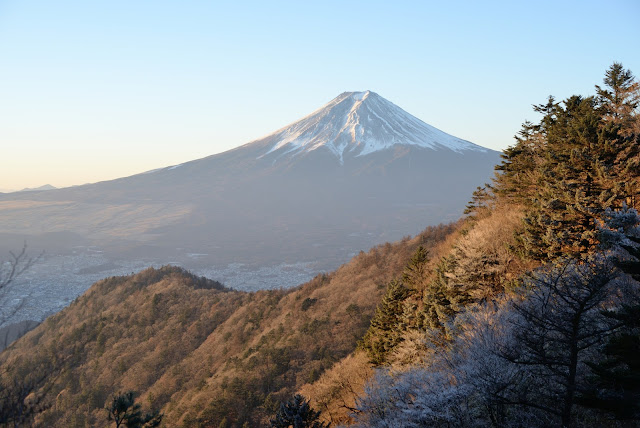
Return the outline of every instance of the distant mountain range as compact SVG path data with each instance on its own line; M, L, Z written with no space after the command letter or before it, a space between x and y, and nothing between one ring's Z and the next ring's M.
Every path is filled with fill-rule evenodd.
M312 271L333 269L353 255L374 245L420 232L425 226L458 219L476 186L488 181L499 158L499 153L452 136L425 123L372 91L343 93L301 120L262 138L221 154L120 179L62 189L0 194L0 229L3 245L14 247L26 237L32 248L47 248L47 254L64 254L79 246L97 246L110 261L143 260L155 263L178 263L195 270L241 264L249 268L309 262ZM257 286L291 285L270 274L258 281ZM215 278L232 284L228 278Z
M21 190L10 189L0 188L0 193L22 192L28 191L32 191L51 190L56 189L56 187L49 184L46 184L41 186L32 188L24 188Z

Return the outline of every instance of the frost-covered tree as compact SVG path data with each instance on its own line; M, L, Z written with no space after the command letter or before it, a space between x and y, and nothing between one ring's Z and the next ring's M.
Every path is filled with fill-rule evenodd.
M505 404L506 399L512 401L526 389L529 382L529 374L525 367L518 366L501 357L500 350L508 346L512 339L510 318L514 316L508 301L495 304L486 304L459 315L456 337L447 349L436 346L426 362L402 371L380 370L366 388L366 393L358 402L358 412L354 415L358 426L365 427L474 427L545 426L551 421L544 413L526 407Z
M393 374L387 371L380 372L367 386L364 397L358 402L358 412L354 415L357 427L386 428L399 427L436 426L469 426L473 418L473 413L466 405L469 389L467 385L452 385L450 375L441 371L416 368L403 373Z
M514 321L514 345L505 349L502 355L508 361L527 368L530 373L530 385L538 392L520 398L508 404L517 404L539 409L557 418L557 422L567 427L572 424L577 395L583 387L588 368L585 362L605 343L607 337L621 327L621 323L605 316L603 311L619 306L623 295L620 291L629 285L611 260L600 255L595 255L585 260L567 259L538 271L525 281L525 287L531 291L523 302L513 305L517 316Z
M592 372L589 364L601 351L610 337L622 327L623 321L608 314L617 311L637 286L609 258L599 255L583 260L569 259L540 269L524 281L522 294L504 298L504 302L473 305L458 314L452 327L452 341L445 347L433 345L428 361L401 371L380 370L359 402L356 418L360 426L387 427L395 426L526 427L571 426L575 419L580 393L587 390Z

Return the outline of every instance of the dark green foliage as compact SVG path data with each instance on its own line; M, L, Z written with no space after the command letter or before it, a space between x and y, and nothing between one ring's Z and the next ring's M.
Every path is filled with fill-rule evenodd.
M388 285L387 290L381 302L376 309L375 314L371 322L369 329L362 340L360 346L365 349L372 363L376 365L380 365L385 363L388 355L402 340L402 327L403 303L409 294L409 290L399 281L393 280Z
M132 390L124 393L114 395L110 404L105 408L108 413L108 420L115 422L116 428L122 427L133 428L151 428L160 426L163 416L158 411L144 414L143 413L140 405L135 403L135 394Z
M609 338L602 352L601 358L594 362L587 362L593 373L588 386L579 397L580 404L609 414L618 419L640 419L640 304L636 295L636 303L624 305L618 310L605 311L604 315L621 326L617 332ZM637 281L640 277L640 248L624 245L631 258L618 259L618 267Z
M308 401L302 395L296 394L293 399L285 403L282 403L274 418L270 422L273 428L327 428L331 425L318 421L320 415L320 411L315 411L310 406Z
M445 334L448 324L458 312L472 300L465 288L453 285L450 280L456 262L454 256L443 257L436 266L433 277L428 281L428 251L420 245L403 271L403 283L393 279L387 286L387 290L372 319L368 330L358 346L366 351L371 363L375 365L385 365L391 353L403 340L404 333L412 329L424 330L426 328L436 329Z
M605 120L612 122L620 127L623 133L626 134L633 131L634 125L634 119L633 114L640 102L640 98L639 85L630 71L623 68L622 64L618 63L614 63L606 72L603 80L605 85L604 89L596 85L596 90L601 102Z
M555 101L554 97L550 96L546 104L534 106L534 110L545 115L539 125L526 121L516 137L516 145L507 148L503 151L501 164L495 167L497 173L490 188L496 197L505 198L511 202L522 203L527 203L541 178L537 169L539 162L537 158L546 148L545 127L549 126L555 122L554 110L558 108L559 103Z
M472 199L467 205L464 210L464 214L474 214L482 208L487 208L489 205L492 198L491 187L488 183L483 186L478 186L472 195Z
M439 330L444 332L447 324L455 314L456 312L452 305L452 289L450 285L450 275L454 268L456 261L452 256L442 258L435 268L435 273L434 277L424 290L422 311L427 327ZM462 296L453 296L460 303Z
M372 364L381 365L386 364L391 353L403 340L404 333L410 330L434 329L447 334L448 326L456 314L473 301L468 288L452 282L457 261L454 256L444 256L436 266L432 275L428 268L429 258L428 251L420 245L403 271L403 283L395 280L388 284L386 293L376 310L368 331L360 342L360 347L366 351Z
M611 185L616 195L622 195L619 199L623 201L628 205L637 209L640 208L640 130L634 134L632 133L626 136L621 136L616 140L611 143L616 147L615 156L615 161L612 168L612 175L619 178ZM640 127L640 122L639 120L637 126Z
M502 163L496 166L495 170L500 172L494 181L493 190L496 195L505 198L513 199L517 202L523 201L531 192L530 188L535 181L532 173L535 169L535 166L533 154L537 148L535 139L528 140L531 123L524 123L523 129L520 133L521 137L517 137L517 143L513 146L506 148L501 155Z
M545 129L546 141L545 154L538 157L537 173L541 178L531 196L531 203L527 217L524 239L532 255L538 257L541 249L546 258L553 259L561 256L582 254L593 250L597 244L596 236L597 232L596 219L599 213L604 209L603 205L611 202L599 155L604 147L604 141L599 131L600 119L597 112L594 98L585 98L574 96L563 102L566 107L556 106L552 112L553 118L552 124Z
M638 196L640 192L640 124L637 109L640 104L640 85L629 70L625 70L620 63L614 63L607 71L604 80L605 88L596 87L601 106L601 113L603 117L603 127L611 137L609 143L609 147L613 161L613 174L620 178L614 183L615 193L624 195L626 203L633 208L640 208L640 200Z
M620 208L625 201L635 208L638 202L640 159L638 144L638 119L635 109L638 105L638 86L631 73L615 63L607 72L605 83L608 89L597 87L598 97L572 96L558 104L551 96L547 103L533 107L544 116L538 124L525 123L515 145L505 150L502 164L495 168L498 172L492 187L494 198L502 198L526 205L525 232L521 237L521 246L528 257L544 261L567 256L578 256L594 252L598 246L597 221L607 207Z
M402 280L405 285L411 288L416 289L422 288L428 272L427 265L429 261L429 251L420 245L410 260L405 268L402 276Z
M598 362L587 362L592 371L593 376L588 387L579 398L579 403L584 406L590 407L612 415L617 419L640 419L640 305L625 306L622 310L604 314L623 325L619 332L610 338L603 350L602 357Z
M628 305L630 292L637 289L628 276L640 281L640 251L628 241L640 244L638 238L617 236L626 228L606 221L616 211L620 219L633 217L626 207L637 208L640 204L640 121L637 110L640 103L638 88L631 73L615 63L607 72L604 90L597 86L598 96L572 96L558 103L553 97L533 108L543 116L538 123L525 122L515 144L505 151L492 184L477 189L468 207L470 232L460 231L468 240L459 240L454 249L436 264L427 281L418 283L420 256L417 252L402 279L407 288L398 283L391 283L361 344L373 364L380 365L392 361L391 351L402 341L407 330L417 326L442 332L427 335L432 345L446 344L455 333L468 328L463 317L456 320L456 316L475 304L495 298L515 284L526 290L526 297L515 298L506 340L490 352L493 357L499 348L506 366L516 367L521 381L495 385L498 413L508 409L529 409L532 415L542 415L538 421L517 421L514 426L529 426L528 422L544 423L553 420L556 426L598 425L612 415L618 419L638 418L640 405L640 313L638 304ZM498 241L493 254L474 242L477 237L496 229L473 229L486 219L500 219L495 214L510 207L517 213L524 212L524 224L512 229L517 235ZM399 388L379 397L403 400L406 390ZM393 404L382 402L377 415L382 421ZM625 252L618 247L628 250L624 257L614 261L611 250ZM401 409L410 414L415 397L408 393L408 406ZM542 265L521 284L521 274ZM419 283L423 301L416 304L415 287ZM579 405L588 406L608 414L599 416ZM499 366L489 365L488 380ZM499 418L491 418L492 426L502 426ZM482 385L485 379L473 379L473 386ZM518 391L500 396L516 385ZM473 364L485 364L480 356ZM441 351L450 356L452 349ZM451 373L440 373L447 379Z
M302 311L306 311L307 310L317 302L317 299L313 298L305 298L302 303L301 308Z

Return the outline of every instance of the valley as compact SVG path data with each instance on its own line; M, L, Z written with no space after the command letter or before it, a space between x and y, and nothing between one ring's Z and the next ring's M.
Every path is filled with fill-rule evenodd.
M175 265L220 281L233 289L249 291L292 287L309 280L318 273L332 271L360 252L380 244L418 234L425 226L457 221L477 184L489 180L499 153L457 138L421 121L374 92L345 92L307 116L267 136L224 153L123 178L74 187L0 194L0 252L7 253L27 243L32 256L44 251L43 257L22 281L21 289L10 296L14 300L27 302L13 320L30 319L40 321L65 306L101 277L133 273L147 266Z

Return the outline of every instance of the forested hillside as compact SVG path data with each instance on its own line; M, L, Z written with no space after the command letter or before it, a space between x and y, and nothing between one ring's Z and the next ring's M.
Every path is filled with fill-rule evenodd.
M162 426L266 426L282 401L290 399L299 387L318 378L325 370L351 353L364 333L387 282L399 274L418 245L437 251L454 229L456 225L429 227L417 237L379 246L358 255L350 262L331 274L320 275L308 283L293 289L248 293L229 290L216 282L196 277L178 268L149 269L132 276L108 278L97 283L64 310L51 317L0 355L3 386L2 423L51 427L111 426L105 408L115 394L136 391L138 404L146 411L159 410L164 414Z
M322 385L344 367L336 366L316 384L303 389L317 408L324 409L325 420L367 427L413 426L635 426L640 418L640 369L637 352L640 348L639 312L640 306L640 231L639 200L640 144L639 89L633 75L619 64L613 64L593 96L573 96L559 102L551 96L546 103L533 107L543 116L538 123L525 123L513 146L506 150L492 182L477 189L467 209L468 215L450 252L436 259L420 248L410 261L407 272L391 281L366 334L360 343L361 363L348 366L355 372L368 364L379 367L366 383L364 395L347 403L342 395Z

